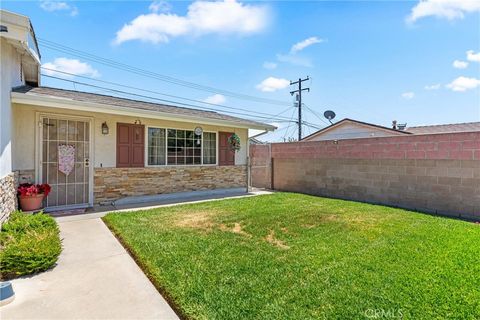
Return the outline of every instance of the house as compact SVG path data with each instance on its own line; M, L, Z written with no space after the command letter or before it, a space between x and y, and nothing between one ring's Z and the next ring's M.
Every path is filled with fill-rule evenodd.
M16 207L16 184L26 182L49 183L53 188L45 203L48 210L86 207L108 203L126 197L190 191L245 187L247 179L248 129L275 130L273 126L214 112L148 102L92 93L45 87L41 87L40 68L40 55L32 25L27 17L1 10L1 17L1 131L0 135L1 157L0 173L1 217L5 216ZM233 151L228 140L234 133L240 138L240 150Z
M463 123L453 124L437 125L410 127L406 127L406 125L397 125L396 121L393 121L392 128L346 118L344 119L317 131L303 138L302 141L314 141L331 140L352 139L377 137L396 136L426 134L444 133L480 131L480 122Z
M321 129L303 138L302 141L314 141L329 140L352 139L358 138L381 137L399 135L406 135L411 133L404 131L373 124L356 120L346 118L331 125Z

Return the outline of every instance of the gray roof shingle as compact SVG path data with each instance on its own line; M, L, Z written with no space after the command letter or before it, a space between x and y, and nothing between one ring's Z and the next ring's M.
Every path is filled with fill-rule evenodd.
M214 120L226 121L238 124L244 126L263 127L272 130L276 127L270 125L251 120L240 118L219 113L212 111L208 111L191 108L162 104L124 98L114 96L70 90L48 87L41 87L22 86L13 88L13 92L25 94L31 96L38 96L51 97L71 100L81 102L101 104L121 107L126 108L138 109L150 111L155 111L163 113L168 113L173 115L204 118Z
M480 131L480 122L471 122L469 123L446 124L440 125L433 125L423 126L409 127L405 129L405 130L414 134L423 134L444 133L463 132L467 132Z

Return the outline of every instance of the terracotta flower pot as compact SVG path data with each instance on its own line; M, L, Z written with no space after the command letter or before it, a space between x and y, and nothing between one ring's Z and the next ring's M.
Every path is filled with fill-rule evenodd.
M24 211L34 211L39 209L42 208L42 202L44 198L44 194L37 194L39 195L31 196L19 196L19 200L21 209Z

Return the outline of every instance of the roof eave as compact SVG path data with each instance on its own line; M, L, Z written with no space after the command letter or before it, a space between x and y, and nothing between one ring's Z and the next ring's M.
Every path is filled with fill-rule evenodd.
M69 109L81 111L94 112L121 115L158 119L196 123L225 126L239 128L273 131L277 128L267 124L258 123L258 125L246 122L225 120L194 116L173 114L164 112L118 106L114 105L95 103L56 97L22 93L18 92L11 92L12 103L31 105L61 109L65 109L67 102Z

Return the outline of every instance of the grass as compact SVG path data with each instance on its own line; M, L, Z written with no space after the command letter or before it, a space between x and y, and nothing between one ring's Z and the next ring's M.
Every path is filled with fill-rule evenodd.
M43 214L28 215L21 212L15 212L10 215L9 220L2 225L0 236L0 279L4 280L40 272L48 269L55 265L61 250L61 243L58 226L53 218L47 215Z
M436 319L480 319L480 225L393 208L289 193L277 193L271 195L178 206L131 213L109 214L103 219L137 260L146 274L184 317L196 319L322 319L383 318Z

